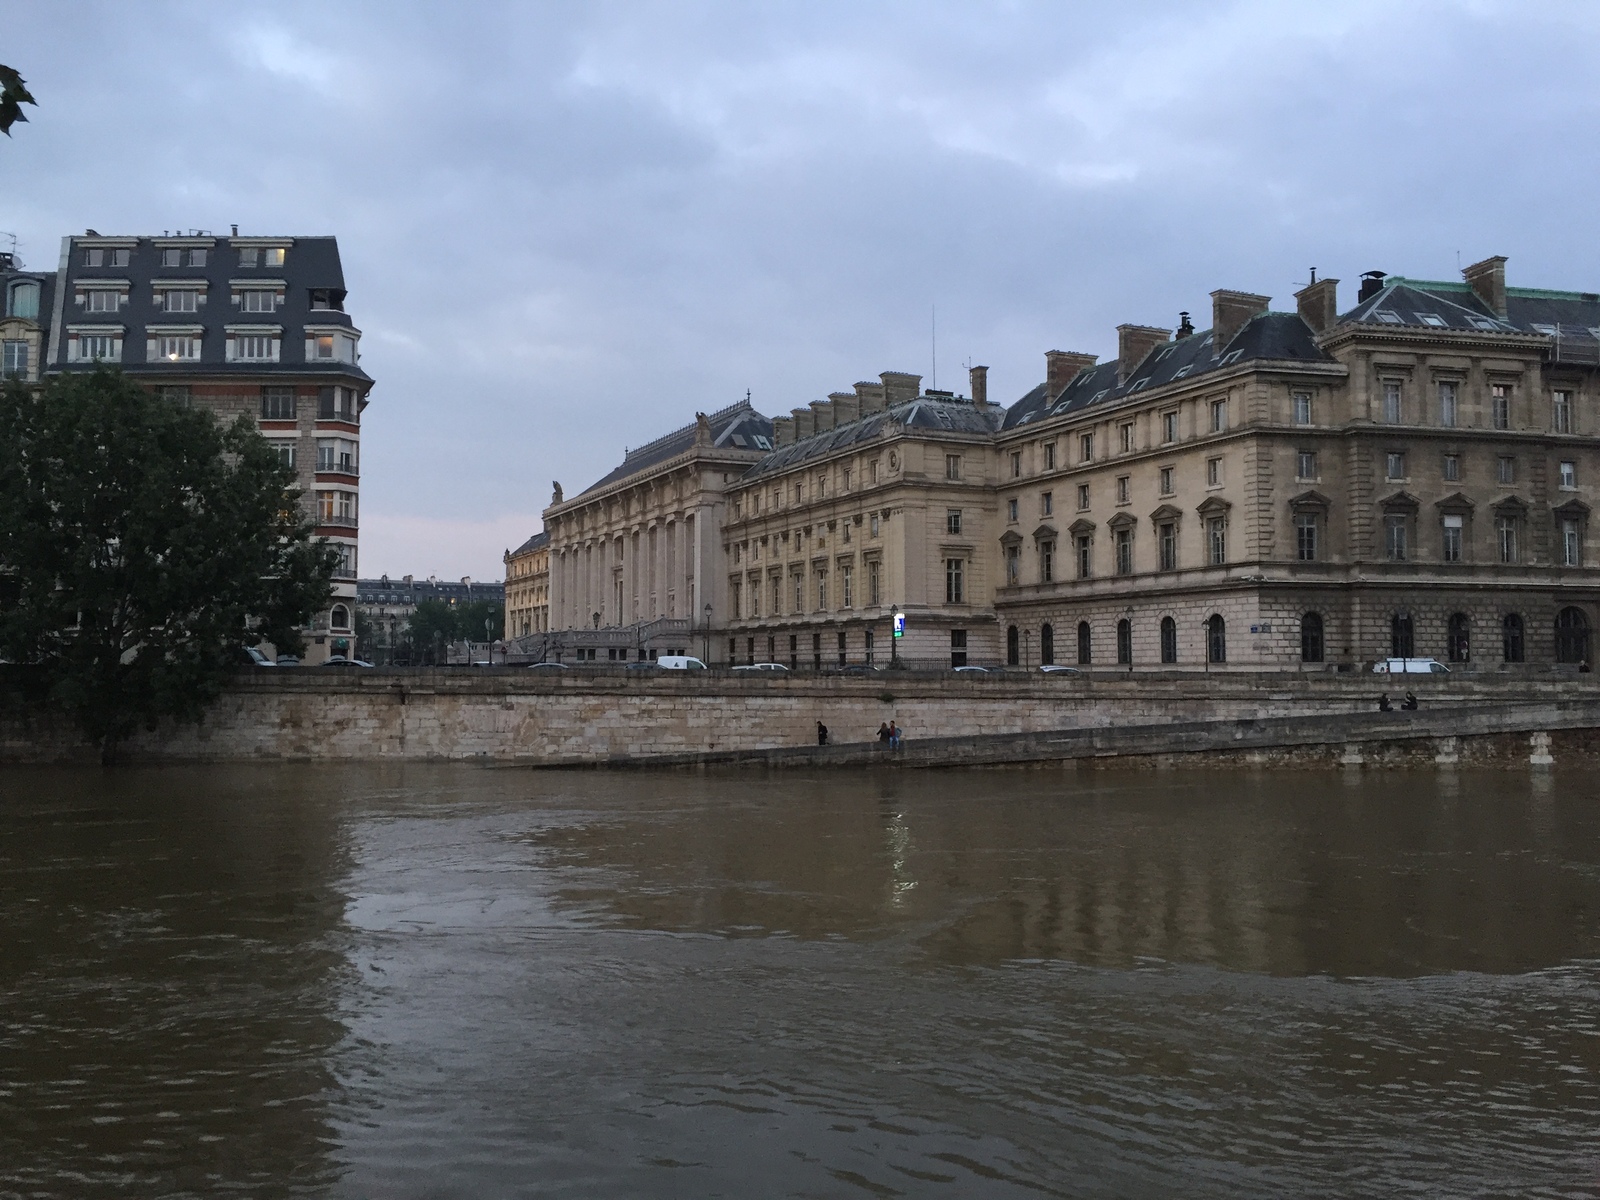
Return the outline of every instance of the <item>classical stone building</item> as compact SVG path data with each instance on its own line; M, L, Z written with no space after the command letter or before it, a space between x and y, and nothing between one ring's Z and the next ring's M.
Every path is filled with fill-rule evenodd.
M53 275L24 270L13 252L0 253L0 377L36 383L40 378L45 354L46 334L55 281Z
M413 646L408 635L412 617L421 602L432 601L453 606L480 603L504 604L507 590L502 583L462 577L459 582L442 580L435 576L422 579L411 575L395 578L386 575L358 581L356 607L364 628L357 654L379 665L402 664L412 656L420 658L430 648ZM434 648L434 658L443 653L442 648Z
M1045 381L1005 410L987 403L984 368L974 369L969 398L921 390L919 377L891 372L772 422L773 446L726 444L733 409L643 449L584 495L546 510L552 533L551 628L613 639L607 658L650 648L639 631L653 616L690 621L715 661L780 661L800 668L886 661L892 652L921 663L1077 664L1124 667L1355 669L1387 655L1434 656L1465 668L1588 662L1600 590L1590 503L1600 462L1600 294L1508 287L1502 258L1469 266L1459 283L1367 274L1353 308L1339 314L1336 279L1316 280L1297 294L1295 312L1271 311L1268 296L1217 290L1208 330L1181 314L1177 329L1120 325L1116 359L1056 351L1046 354ZM887 646L894 607L907 615L906 639ZM661 607L659 579L693 604ZM673 522L692 530L692 556L661 549L684 543Z
M549 589L550 571L549 534L542 531L531 537L515 550L507 550L504 556L506 601L503 637L508 641L534 637L549 632Z

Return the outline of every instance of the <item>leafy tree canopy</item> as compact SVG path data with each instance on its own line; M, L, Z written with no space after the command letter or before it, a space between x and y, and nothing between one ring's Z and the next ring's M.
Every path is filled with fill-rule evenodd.
M503 627L503 606L493 601L476 601L453 605L441 600L423 600L416 605L409 622L407 636L415 647L422 649L433 646L435 642L485 641L485 621L490 622L491 637L498 637Z
M14 69L0 63L0 131L9 136L12 123L26 122L28 118L21 110L21 104L25 103L36 106L36 102L28 91L20 74Z
M293 476L245 417L225 427L209 413L153 394L115 371L57 378L39 390L9 382L0 396L0 584L0 657L31 666L52 700L68 712L110 761L117 744L139 727L153 728L162 716L196 721L218 694L244 646L267 640L288 653L304 649L299 629L329 601L336 551L312 538L313 525L299 507Z

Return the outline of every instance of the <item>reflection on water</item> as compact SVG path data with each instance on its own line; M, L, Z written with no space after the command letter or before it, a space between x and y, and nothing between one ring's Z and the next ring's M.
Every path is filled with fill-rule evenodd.
M798 776L562 775L441 768L278 768L0 773L0 1046L0 1191L85 1194L818 1196L1588 1194L1600 1189L1590 1138L1600 1098L1600 809L1588 778L1522 774L925 773Z

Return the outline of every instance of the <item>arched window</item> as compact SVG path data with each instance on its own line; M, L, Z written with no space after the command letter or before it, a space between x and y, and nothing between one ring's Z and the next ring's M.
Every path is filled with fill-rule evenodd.
M1014 625L1007 627L1006 639L1007 649L1007 665L1012 666L1018 666L1020 661L1019 636L1018 628Z
M1450 662L1463 663L1470 662L1470 622L1466 614L1457 612L1451 615L1448 620L1447 633L1447 654Z
M1163 618L1160 624L1160 656L1162 664L1175 664L1177 660L1177 627L1174 619L1169 616Z
M38 319L40 290L37 282L27 281L20 281L13 284L9 290L9 299L7 309L10 316L18 318Z
M1132 659L1131 624L1128 619L1120 619L1117 625L1116 639L1117 653L1117 664L1122 665L1131 665Z
M1092 662L1091 647L1091 631L1089 623L1085 621L1079 623L1077 630L1077 656L1079 665L1088 665Z
M1041 626L1040 637L1040 661L1042 665L1054 664L1053 626L1047 623Z
M349 628L349 609L343 605L336 605L331 609L330 626L334 629L345 630Z
M1226 632L1224 618L1219 614L1213 614L1206 623L1208 662L1218 664L1226 662Z
M1588 662L1590 654L1590 635L1588 618L1581 609L1574 607L1565 607L1557 615L1555 629L1555 641L1556 659L1558 663L1571 664Z
M1409 612L1400 611L1393 614L1391 621L1391 657L1406 658L1414 657L1414 633L1413 620Z
M1324 638L1324 623L1322 615L1316 612L1306 612L1301 618L1301 658L1303 663L1321 663L1325 661Z
M1512 613L1504 617L1502 623L1503 649L1503 660L1508 663L1521 663L1525 661L1524 621L1520 614Z

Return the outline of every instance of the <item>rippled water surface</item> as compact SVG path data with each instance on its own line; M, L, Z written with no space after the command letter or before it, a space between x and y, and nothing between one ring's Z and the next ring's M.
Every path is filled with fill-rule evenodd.
M1600 785L1588 773L935 773L709 776L296 766L102 771L0 770L0 1194L95 1196L1398 1196L1600 1196Z

